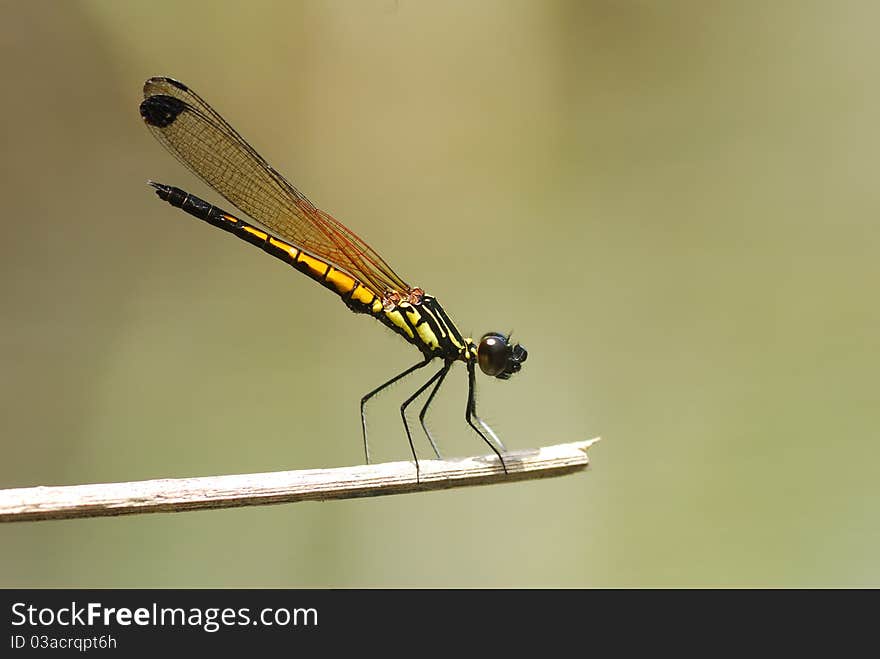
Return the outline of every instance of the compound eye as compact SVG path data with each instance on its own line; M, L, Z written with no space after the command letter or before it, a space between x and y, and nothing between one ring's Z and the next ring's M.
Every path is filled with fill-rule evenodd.
M478 347L478 362L481 369L486 375L493 376L497 376L505 371L508 362L509 352L509 346L505 336L494 333L483 336Z

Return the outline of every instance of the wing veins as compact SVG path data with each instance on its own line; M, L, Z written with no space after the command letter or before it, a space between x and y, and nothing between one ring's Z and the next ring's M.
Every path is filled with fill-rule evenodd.
M380 296L392 290L405 294L411 289L370 246L339 221L317 208L285 178L270 165L213 108L193 91L165 78L155 78L147 81L144 88L145 99L157 95L173 96L185 106L174 121L163 127L148 124L149 128L166 149L191 171L201 178L231 203L244 212L269 232L347 271Z

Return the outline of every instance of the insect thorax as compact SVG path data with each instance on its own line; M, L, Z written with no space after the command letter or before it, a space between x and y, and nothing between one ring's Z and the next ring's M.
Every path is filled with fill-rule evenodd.
M438 357L451 360L468 359L471 353L468 346L471 342L464 339L459 331L435 298L426 294L421 294L417 303L407 300L401 301L387 308L383 307L372 314L384 324L415 346L427 357Z

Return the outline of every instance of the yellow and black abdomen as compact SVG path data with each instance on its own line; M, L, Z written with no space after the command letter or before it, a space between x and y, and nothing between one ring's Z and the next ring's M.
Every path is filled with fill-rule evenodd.
M382 310L381 302L375 294L347 273L336 268L327 261L311 255L297 247L279 239L265 231L249 224L213 205L179 188L151 182L159 197L176 207L223 230L231 233L290 265L340 296L349 308L357 312L375 314Z
M338 295L351 311L371 315L415 346L427 357L440 357L446 359L467 358L466 342L434 297L423 295L419 303L400 302L386 309L381 298L355 278L324 260L309 254L297 247L245 222L215 206L179 188L151 182L159 197L172 205L214 226L229 232L285 262Z

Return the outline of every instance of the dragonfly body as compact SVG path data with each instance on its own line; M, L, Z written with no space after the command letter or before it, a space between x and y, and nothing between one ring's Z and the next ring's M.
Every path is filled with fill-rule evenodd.
M472 339L463 337L434 297L416 288L409 299L395 301L383 300L351 275L335 267L330 263L275 237L270 234L179 188L151 182L160 198L196 217L241 238L291 266L338 295L351 311L371 315L420 350L425 357L465 362L477 359L477 348Z
M405 409L428 388L434 386L418 417L438 457L440 452L424 421L427 410L451 367L457 360L466 364L469 385L465 419L498 456L506 471L506 466L499 450L504 448L492 429L476 415L475 386L475 364L488 375L504 380L519 371L528 354L523 346L509 342L509 336L494 332L484 335L479 343L463 336L436 299L417 287L409 287L374 250L349 229L313 205L271 166L209 105L182 83L169 78L152 78L146 81L140 110L142 118L163 146L228 200L263 225L257 227L177 187L151 182L159 198L262 249L337 294L352 312L371 315L420 351L424 359L364 396L360 402L366 457L369 462L365 408L366 402L388 386L439 358L444 365L401 405L401 415L418 471L418 461Z

